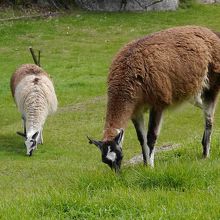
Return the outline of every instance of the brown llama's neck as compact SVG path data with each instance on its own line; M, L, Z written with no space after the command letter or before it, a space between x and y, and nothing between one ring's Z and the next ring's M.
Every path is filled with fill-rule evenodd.
M122 100L114 100L114 102L110 99L109 98L107 106L106 119L104 130L103 141L106 141L114 139L114 138L118 133L118 129L122 128L125 129L129 120L130 120L133 112L134 108L132 104Z

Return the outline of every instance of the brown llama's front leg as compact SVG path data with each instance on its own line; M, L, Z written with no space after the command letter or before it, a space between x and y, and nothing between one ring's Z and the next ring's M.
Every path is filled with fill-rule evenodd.
M143 160L145 166L147 163L147 158L149 154L149 149L147 145L146 130L145 122L144 118L144 114L142 113L139 114L132 118L132 121L136 131L138 139L142 148Z
M150 110L148 126L147 140L147 144L149 148L148 162L151 167L154 167L154 146L156 142L156 140L159 134L161 121L162 121L162 115L163 111L161 110L157 110L153 108Z

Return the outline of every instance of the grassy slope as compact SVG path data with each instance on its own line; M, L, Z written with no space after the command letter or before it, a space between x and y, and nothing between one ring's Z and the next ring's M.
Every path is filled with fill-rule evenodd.
M219 197L220 179L219 174L220 166L219 135L220 109L216 114L216 123L212 141L212 155L210 160L202 160L200 141L203 130L203 124L201 111L188 105L166 113L161 135L158 141L158 145L166 143L181 143L182 148L169 152L156 154L156 166L153 170L139 165L132 167L124 167L121 176L115 176L105 165L100 162L100 154L95 147L88 145L86 138L87 134L100 138L104 122L105 110L106 75L113 56L123 44L131 40L152 32L173 26L191 24L207 26L216 30L220 30L220 6L197 6L192 9L160 13L131 13L111 14L78 12L74 14L58 18L43 20L8 22L0 24L0 71L1 75L0 86L0 114L1 118L0 147L0 219L62 219L66 218L85 219L110 219L114 218L121 219L220 219ZM10 95L9 82L11 74L19 64L33 62L27 50L31 44L36 48L42 48L42 66L53 76L60 105L60 109L57 114L49 118L45 126L44 135L45 144L38 149L31 158L25 156L25 150L22 139L15 135L15 131L21 130L21 120ZM126 133L124 148L125 161L139 153L140 149L133 127L130 123Z

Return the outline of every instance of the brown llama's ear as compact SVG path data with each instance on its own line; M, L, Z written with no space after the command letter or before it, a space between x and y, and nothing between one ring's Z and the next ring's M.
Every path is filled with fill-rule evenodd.
M17 131L16 133L21 136L25 138L26 138L26 135L22 132Z
M93 144L96 145L101 151L102 147L102 141L97 141L92 139L87 136L88 139L90 144Z
M115 143L119 145L122 141L124 136L124 130L122 127L119 132L115 138L114 137L114 141L117 142Z

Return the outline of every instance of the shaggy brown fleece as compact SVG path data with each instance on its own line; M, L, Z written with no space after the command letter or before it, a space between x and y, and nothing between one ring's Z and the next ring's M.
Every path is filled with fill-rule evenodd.
M104 140L111 139L116 134L114 128L124 128L131 117L146 108L159 108L163 109L171 105L176 104L197 95L205 86L208 71L213 74L220 73L220 39L217 35L207 28L194 26L183 26L169 29L149 35L143 38L128 44L117 54L110 68L110 72L108 78L108 100L104 136ZM209 73L208 77L212 76Z

